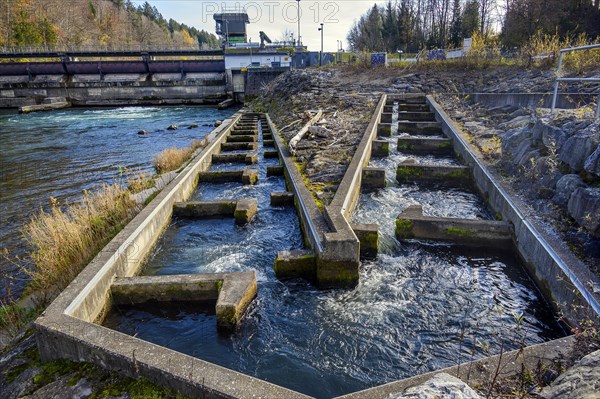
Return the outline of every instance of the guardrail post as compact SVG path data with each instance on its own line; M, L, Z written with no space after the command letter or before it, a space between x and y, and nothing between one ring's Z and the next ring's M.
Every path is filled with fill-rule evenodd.
M553 98L552 102L551 113L555 112L558 93L558 90L561 76L562 64L563 52L562 49L559 53L559 57L555 84Z

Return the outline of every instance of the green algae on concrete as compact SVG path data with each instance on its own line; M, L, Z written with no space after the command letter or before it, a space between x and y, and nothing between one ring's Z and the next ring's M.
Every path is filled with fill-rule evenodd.
M257 199L244 199L238 201L234 213L234 217L237 225L245 225L251 222L251 221L258 212Z
M351 226L353 230L360 242L360 254L362 258L372 259L376 258L378 253L379 247L379 226L376 224L352 224Z
M403 239L412 238L414 237L413 228L413 223L411 220L401 219L397 219L396 221L396 225L395 234L398 239Z
M466 237L475 235L475 232L472 231L467 229L453 227L450 227L446 228L445 233L450 236L459 237Z
M317 281L320 288L349 288L354 287L358 284L359 278L359 270L360 262L329 260L319 257L317 260Z
M302 278L310 280L314 280L316 276L316 256L312 251L306 250L294 250L290 251L283 251L278 253L274 265L274 270L277 278L281 279Z

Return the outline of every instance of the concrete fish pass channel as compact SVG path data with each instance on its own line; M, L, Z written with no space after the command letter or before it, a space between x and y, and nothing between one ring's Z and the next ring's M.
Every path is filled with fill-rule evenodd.
M598 298L583 282L594 281L581 265L550 243L473 154L449 118L431 97L383 95L331 204L319 210L268 115L240 111L209 135L210 144L93 260L36 321L37 340L43 360L64 358L89 362L133 376L142 376L190 396L206 398L384 398L419 382L435 369L463 377L469 361L483 382L500 361L508 369L518 370L538 353L560 353L572 342L555 322L550 304L555 303L571 318L569 304L578 303L598 312ZM514 350L514 316L523 313L526 350L493 357L474 343L482 341Z

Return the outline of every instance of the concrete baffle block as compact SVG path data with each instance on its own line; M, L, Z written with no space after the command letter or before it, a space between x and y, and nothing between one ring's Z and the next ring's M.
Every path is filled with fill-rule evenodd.
M267 177L276 176L283 176L284 174L284 167L282 166L276 165L278 166L267 166Z
M377 136L380 137L391 137L392 133L392 125L391 123L383 124L385 123L381 123L379 124L378 125L377 132Z
M415 122L409 121L399 121L398 124L398 133L403 133L401 132L423 135L443 135L442 131L441 124L437 122L433 121L423 122L419 121Z
M290 192L272 192L270 196L270 204L273 206L294 206L294 194Z
M258 163L258 154L254 153L252 154L247 154L244 159L245 163L249 165Z
M374 157L385 157L389 155L390 153L390 144L388 141L380 140L373 140L372 145L371 152L371 156Z
M258 171L256 170L244 170L242 176L242 182L245 184L251 185L255 185L258 181Z
M230 143L250 143L257 142L258 140L258 136L254 135L232 135L227 138L227 142Z
M510 223L498 221L431 217L423 215L422 205L412 205L402 212L396 220L395 236L399 239L408 239L412 238L455 243L460 245L478 247L510 248L513 244L513 229Z
M353 230L360 242L360 257L368 259L374 259L377 257L379 246L379 225L375 224L352 224L351 226Z
M418 154L423 153L429 154L434 153L448 153L452 151L452 142L447 138L425 137L427 138L409 137L405 136L398 138L397 147L399 152L414 153Z
M254 271L243 273L236 273L235 278L225 278L222 284L216 306L217 325L219 329L229 331L235 329L241 320L249 305L256 296L257 290L256 276Z
M267 159L272 159L279 158L279 154L277 150L265 150L264 153L264 158Z
M392 122L393 117L393 113L382 113L381 116L380 122L383 123L391 124Z
M189 218L199 218L222 217L231 217L236 209L238 201L234 200L217 200L213 201L195 201L175 203L173 207L174 216Z
M362 172L361 185L361 189L366 192L384 188L386 187L386 172L384 168L379 168L365 167Z
M245 225L251 222L251 221L258 212L257 199L243 199L237 201L237 205L234 212L234 217L237 225Z
M451 186L468 187L472 185L471 167L454 165L439 165L417 164L414 159L409 159L399 164L397 168L396 178L399 183L427 182Z
M312 251L306 250L293 250L289 251L283 251L278 253L274 265L274 271L278 279L303 278L310 280L314 280L316 276L316 256Z
M400 111L398 114L398 120L401 121L435 121L434 113L429 112Z

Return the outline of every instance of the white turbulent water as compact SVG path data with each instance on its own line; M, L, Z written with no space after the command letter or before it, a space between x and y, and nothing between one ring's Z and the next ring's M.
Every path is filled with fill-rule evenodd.
M381 230L381 253L375 260L362 262L358 287L348 290L319 290L303 280L280 282L274 276L273 263L277 250L303 248L298 220L292 208L270 208L269 192L285 190L283 178L265 178L265 164L260 164L260 182L256 187L237 184L201 184L192 199L258 198L259 210L256 220L245 228L234 227L232 220L177 221L167 230L146 269L149 274L165 274L257 270L259 285L258 296L235 334L226 337L217 333L215 315L177 305L169 308L152 306L146 309L124 308L115 310L107 319L107 325L130 334L319 398L329 398L497 352L501 346L516 348L522 342L532 344L563 335L547 305L513 256L490 249L471 251L442 244L413 242L401 243L394 238L395 217L409 205L420 203L428 215L471 218L490 218L478 196L462 190L422 189L415 185L399 185L393 182L386 189L361 196L354 218L356 223L379 223ZM372 166L387 164L388 176L395 174L395 164L404 156L396 153L386 160L374 161ZM218 169L232 169L235 165L219 165ZM520 313L524 320L518 325Z

